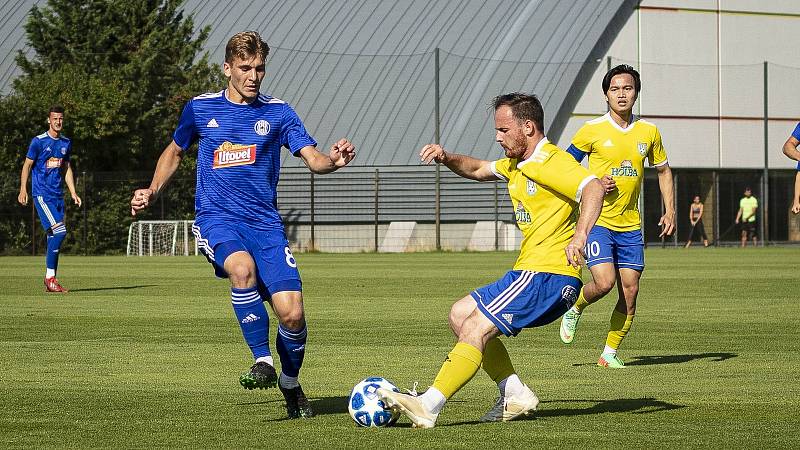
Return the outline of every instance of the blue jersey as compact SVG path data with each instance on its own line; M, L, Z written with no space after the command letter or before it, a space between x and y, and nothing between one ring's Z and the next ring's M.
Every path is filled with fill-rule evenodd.
M791 136L798 140L800 140L800 121L795 128ZM796 167L797 170L800 171L800 163L799 161Z
M61 168L68 164L71 151L71 141L65 137L53 138L46 132L33 138L25 156L33 161L32 172L32 195L50 199L63 197Z
M296 157L303 147L317 145L293 109L284 101L261 94L255 101L249 104L236 104L226 98L225 91L197 96L189 101L185 107L173 136L175 143L185 151L195 141L199 139L197 161L196 220L231 220L263 230L282 229L282 221L277 209L277 188L280 166L280 150L282 146L288 148Z

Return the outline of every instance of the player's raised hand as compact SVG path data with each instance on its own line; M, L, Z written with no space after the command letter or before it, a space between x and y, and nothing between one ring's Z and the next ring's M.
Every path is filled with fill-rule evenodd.
M423 163L428 164L432 162L440 163L444 163L447 159L447 155L444 149L440 145L436 144L427 144L420 150L419 155Z
M604 190L604 193L607 194L611 193L615 188L616 190L616 183L614 179L609 175L604 175L600 180Z
M330 151L329 156L333 164L337 167L343 167L350 163L355 158L355 146L348 140L343 138L332 145Z
M133 197L130 202L131 206L131 212L134 217L139 211L144 209L149 206L149 202L151 197L154 193L154 191L150 189L139 189L134 192Z
M584 264L586 256L585 253L586 237L576 233L565 249L568 265L578 268Z
M659 237L667 236L671 235L674 230L675 225L674 220L674 213L665 213L661 218L658 224L663 229Z

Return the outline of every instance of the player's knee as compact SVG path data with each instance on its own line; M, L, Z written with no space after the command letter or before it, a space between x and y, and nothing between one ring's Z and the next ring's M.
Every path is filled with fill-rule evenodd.
M305 321L303 308L293 308L280 314L278 318L280 322L283 327L292 330L301 330L305 325Z
M599 278L596 280L594 280L595 285L601 296L608 294L614 286L614 279Z
M232 285L237 288L245 288L255 286L255 268L250 264L242 262L238 262L227 265L226 270Z

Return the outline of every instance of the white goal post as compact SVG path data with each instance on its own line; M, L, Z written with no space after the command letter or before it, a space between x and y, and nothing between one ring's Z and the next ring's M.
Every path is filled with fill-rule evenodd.
M197 242L191 232L192 220L147 220L132 222L129 228L127 248L127 256L159 256L164 255L168 256L198 254Z

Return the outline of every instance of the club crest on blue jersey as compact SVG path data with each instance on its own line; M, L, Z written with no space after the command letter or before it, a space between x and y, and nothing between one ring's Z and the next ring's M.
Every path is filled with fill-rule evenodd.
M268 121L264 120L259 120L255 123L254 128L254 132L260 136L264 136L268 135L270 129L270 125Z
M256 144L245 145L235 144L227 141L214 151L213 166L214 169L252 164L256 161Z
M646 156L648 152L648 147L647 143L639 142L637 144L638 151L641 156Z
M536 184L533 180L527 180L526 190L528 195L532 196L536 193L537 189Z

